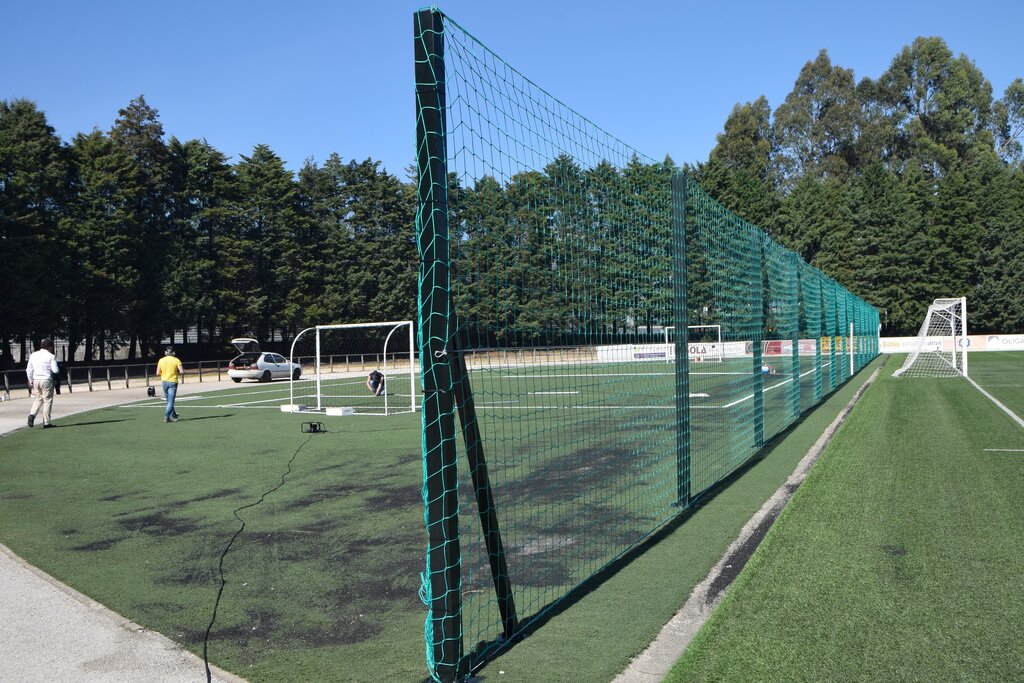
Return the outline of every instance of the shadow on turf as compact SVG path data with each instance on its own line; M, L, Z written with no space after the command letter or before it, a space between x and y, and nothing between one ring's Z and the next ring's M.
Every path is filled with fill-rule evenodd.
M178 421L190 422L213 419L229 418L235 416L235 414L228 413L230 414L214 415L210 415L195 417L180 417Z
M480 683L488 679L487 675L479 673L483 668L508 651L517 643L530 636L552 619L566 611L617 574L634 560L677 530L694 514L709 503L752 468L770 455L781 442L800 426L847 383L844 383L822 397L811 409L803 413L792 423L771 438L754 454L730 473L708 488L694 495L689 506L664 525L571 590L566 595L542 608L535 614L520 620L519 629L512 638L480 642L466 658L474 663L469 681ZM757 547L745 547L743 557L737 557L737 564L731 573L730 581L736 577ZM726 589L728 584L715 586L718 594ZM767 530L766 526L758 535L758 540L762 539ZM432 683L432 679L427 678L422 683Z
M122 419L99 420L84 422L80 422L68 424L54 424L53 427L67 428L71 428L87 426L91 426L114 423L129 421L134 418L120 418Z

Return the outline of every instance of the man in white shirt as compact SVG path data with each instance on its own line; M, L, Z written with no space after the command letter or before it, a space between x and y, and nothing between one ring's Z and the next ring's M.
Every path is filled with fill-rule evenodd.
M29 356L26 372L27 372L28 384L34 398L30 414L28 416L28 427L33 427L38 410L43 407L43 428L53 427L51 420L54 392L54 385L53 376L57 374L59 370L57 362L53 352L53 342L48 338L41 341L40 348Z

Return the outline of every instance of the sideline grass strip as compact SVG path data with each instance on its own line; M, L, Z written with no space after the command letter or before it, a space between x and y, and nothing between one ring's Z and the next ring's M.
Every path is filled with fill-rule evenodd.
M984 451L988 448L1024 448L1024 432L968 383L951 379L902 379L885 376L866 394L709 620L667 678L670 683L718 680L796 681L953 680L1024 680L1024 591L1024 458L1018 453Z

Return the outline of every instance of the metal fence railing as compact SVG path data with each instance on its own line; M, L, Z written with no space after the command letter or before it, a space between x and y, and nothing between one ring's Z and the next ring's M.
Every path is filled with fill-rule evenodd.
M85 391L124 389L161 384L155 373L155 362L119 365L61 365L61 375L60 390L71 393ZM183 383L204 382L213 382L227 379L227 362L222 360L182 363L185 370ZM0 391L6 398L21 398L30 396L25 369L18 368L2 372Z
M86 391L101 391L152 386L159 386L160 382L155 372L156 361L145 363L106 365L79 365L61 364L61 379L60 390L71 393ZM364 371L380 366L384 354L374 353L357 354L337 354L321 356L321 367L330 372ZM183 378L184 384L224 381L228 379L226 359L182 363L186 373ZM0 372L0 395L5 399L24 398L31 397L24 366ZM312 364L309 358L302 358L303 374L312 373ZM389 353L389 363L393 362Z

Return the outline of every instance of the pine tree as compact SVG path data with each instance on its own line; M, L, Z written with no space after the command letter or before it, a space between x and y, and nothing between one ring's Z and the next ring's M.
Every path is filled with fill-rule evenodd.
M10 363L9 340L19 337L23 345L28 336L36 339L66 330L71 263L61 226L66 214L69 189L69 168L67 152L43 113L29 100L0 101L0 263L4 263L5 291L0 300L0 368Z
M141 95L121 110L110 132L114 152L127 161L130 174L120 192L124 202L120 207L124 214L124 226L130 237L128 247L138 270L129 295L127 314L129 358L134 360L138 341L145 355L171 324L164 288L169 272L178 264L171 250L169 215L170 211L170 166L167 148L163 140L163 128L158 119L158 112L147 104Z
M243 304L237 312L239 331L248 330L260 340L270 339L275 330L293 323L294 310L288 307L288 298L297 280L296 266L297 262L296 246L291 231L296 224L298 194L293 176L284 166L283 161L267 145L255 146L252 156L243 156L235 168L238 177L241 200L239 209L240 231L240 244L247 248L248 260L239 268L236 286L243 298Z
M175 255L176 264L167 275L164 292L173 327L181 329L194 325L208 341L215 341L217 330L227 330L236 326L235 313L244 303L235 286L235 279L240 266L248 256L238 238L237 208L239 199L238 181L225 155L203 140L180 141L173 137L168 144L172 174L170 184L171 223L170 252Z

